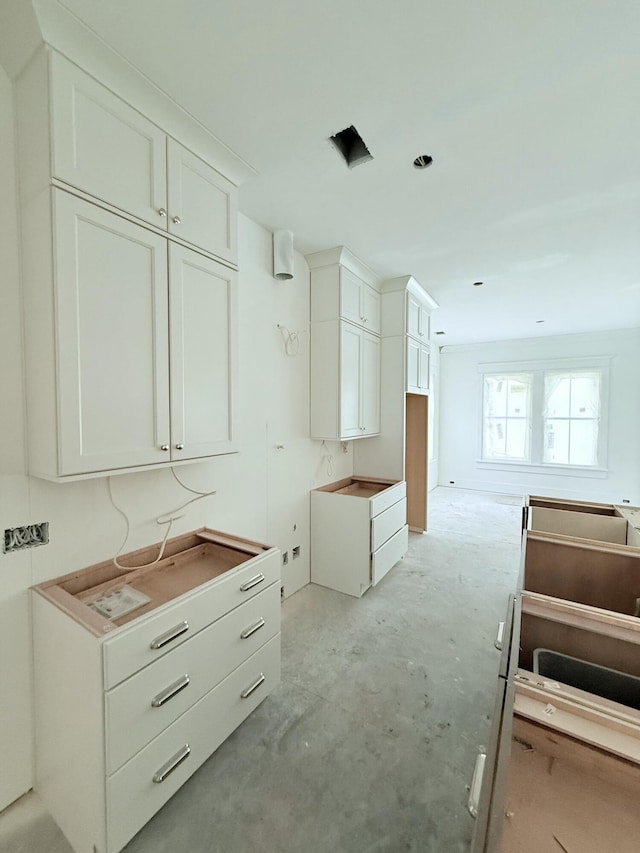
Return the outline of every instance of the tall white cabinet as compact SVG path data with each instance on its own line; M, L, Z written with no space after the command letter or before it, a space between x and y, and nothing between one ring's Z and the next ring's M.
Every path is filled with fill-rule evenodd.
M344 247L333 249L307 256L311 274L311 439L348 440L376 435L380 432L380 374L381 356L380 333L380 311L381 299L377 281L371 272Z
M30 473L57 481L141 469L234 451L237 324L237 190L231 181L121 98L56 52L42 47L19 78L16 92L22 220L26 366Z

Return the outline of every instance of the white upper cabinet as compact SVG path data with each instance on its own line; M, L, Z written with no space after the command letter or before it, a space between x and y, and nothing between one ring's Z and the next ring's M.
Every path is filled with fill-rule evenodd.
M168 227L171 234L193 245L206 248L213 254L230 263L235 263L237 256L236 224L237 220L237 194L235 186L206 163L174 140L168 138Z
M20 188L22 201L27 202L51 183L86 195L96 202L167 233L171 239L189 244L231 265L237 265L237 187L213 167L160 128L127 102L62 56L52 51L40 51L17 81L17 112L20 143Z
M410 292L407 293L407 316L406 333L414 338L428 343L430 335L430 310L421 299Z
M380 334L380 293L366 283L345 267L341 267L339 271L340 287L340 317L365 328L374 333Z
M410 393L425 394L429 392L430 348L414 338L407 336L406 341L406 391Z
M166 136L162 131L114 94L75 66L58 55L52 55L51 60L52 111L52 176L159 228L167 228L167 179Z

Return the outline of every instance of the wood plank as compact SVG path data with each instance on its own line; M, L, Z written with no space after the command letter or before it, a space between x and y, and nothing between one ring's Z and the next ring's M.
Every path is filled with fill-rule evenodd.
M427 497L428 485L427 481L428 459L427 441L428 429L428 397L423 395L406 394L406 443L405 478L407 485L407 521L411 530L415 532L424 532L427 528Z

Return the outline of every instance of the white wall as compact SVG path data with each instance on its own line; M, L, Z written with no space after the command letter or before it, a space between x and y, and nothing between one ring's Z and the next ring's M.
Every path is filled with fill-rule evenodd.
M515 494L534 493L616 502L627 499L636 504L640 503L640 385L638 369L640 362L640 329L614 331L462 346L443 347L441 351L440 388L440 418L439 481L441 485L483 490ZM479 469L476 463L480 456L480 363L556 359L589 356L611 356L609 393L608 472L606 478L585 477Z
M309 582L309 489L352 473L352 452L343 455L335 446L333 468L330 475L320 443L309 441L309 347L304 334L299 356L286 356L278 322L295 332L309 329L309 271L303 256L296 254L295 279L284 283L273 280L271 233L241 215L239 226L239 340L240 344L239 389L240 453L175 469L189 486L203 490L217 489L217 494L190 506L171 532L177 534L205 525L276 545L289 552L289 563L282 575L286 596ZM33 782L29 586L114 556L124 537L124 522L109 502L105 478L58 485L26 476L24 437L24 401L21 356L19 268L11 96L10 82L0 67L0 255L2 274L0 313L0 429L0 530L33 522L50 521L50 544L33 549L0 555L0 684L4 685L0 713L0 810L30 788ZM131 516L131 531L126 551L160 540L164 530L155 523L156 516L169 511L189 497L165 470L112 477L114 500ZM302 555L293 562L290 549L299 545Z

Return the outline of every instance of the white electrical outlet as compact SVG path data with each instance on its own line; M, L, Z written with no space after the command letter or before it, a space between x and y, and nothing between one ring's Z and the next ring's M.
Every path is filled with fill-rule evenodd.
M97 599L88 605L101 615L111 620L116 620L149 602L150 597L127 585L125 585L120 588L109 593Z

